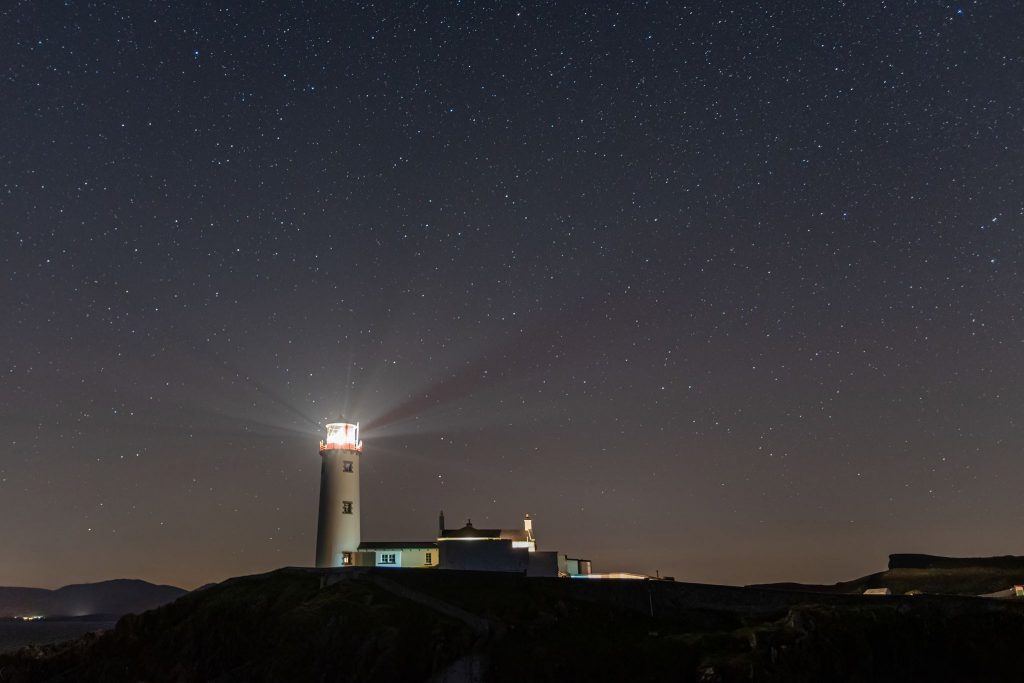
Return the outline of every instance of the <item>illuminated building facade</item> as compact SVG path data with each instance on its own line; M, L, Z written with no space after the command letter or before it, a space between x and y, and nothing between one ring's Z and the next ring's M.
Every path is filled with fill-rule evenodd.
M443 511L439 517L437 541L417 542L401 541L365 542L361 539L360 462L363 449L358 423L339 422L326 425L327 436L320 444L321 478L316 554L316 567L365 566L415 568L437 568L524 573L529 576L577 576L590 574L590 561L572 559L553 551L538 551L532 521L526 514L522 529L478 529L470 522L458 529L446 529Z

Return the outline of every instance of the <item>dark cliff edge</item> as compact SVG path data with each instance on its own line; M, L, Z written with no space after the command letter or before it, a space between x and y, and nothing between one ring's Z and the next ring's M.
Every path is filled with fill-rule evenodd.
M488 573L360 568L324 571L290 568L261 575L238 578L191 593L154 611L123 617L112 631L71 642L0 655L0 681L7 683L90 681L580 681L845 681L849 680L1024 681L1024 659L1011 654L1024 637L1024 605L1016 602L952 596L868 597L665 582L548 579Z

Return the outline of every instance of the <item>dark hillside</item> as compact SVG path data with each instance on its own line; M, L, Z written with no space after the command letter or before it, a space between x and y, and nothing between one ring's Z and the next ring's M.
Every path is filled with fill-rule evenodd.
M662 582L540 579L505 574L363 568L325 571L292 569L236 579L195 592L157 610L122 618L114 630L67 644L0 656L0 682L66 681L558 681L842 681L847 680L1024 681L1024 659L1006 656L1024 637L1024 606L1011 601L935 596L872 598Z

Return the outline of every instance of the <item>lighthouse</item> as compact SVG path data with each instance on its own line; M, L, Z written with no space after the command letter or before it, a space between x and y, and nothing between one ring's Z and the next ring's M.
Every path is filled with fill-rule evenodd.
M316 553L316 567L334 567L352 564L354 553L358 551L361 539L359 474L362 443L359 438L359 425L340 421L326 425L326 438L320 442L321 475Z

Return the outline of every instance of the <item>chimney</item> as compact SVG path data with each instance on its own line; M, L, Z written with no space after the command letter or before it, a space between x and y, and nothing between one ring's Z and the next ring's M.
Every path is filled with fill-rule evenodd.
M443 510L441 510L439 516L439 530L442 535L445 530L445 522Z

